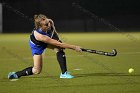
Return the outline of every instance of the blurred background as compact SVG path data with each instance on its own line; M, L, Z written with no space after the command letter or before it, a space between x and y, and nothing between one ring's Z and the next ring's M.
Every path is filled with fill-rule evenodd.
M22 33L31 32L34 27L34 25L32 19L35 14L44 14L53 19L55 22L56 27L59 32L96 32L100 31L104 32L109 31L115 31L114 27L118 28L123 31L140 31L140 10L139 12L140 6L137 0L78 0L28 0L2 0L0 3L0 33ZM113 29L110 26L110 24L114 26Z

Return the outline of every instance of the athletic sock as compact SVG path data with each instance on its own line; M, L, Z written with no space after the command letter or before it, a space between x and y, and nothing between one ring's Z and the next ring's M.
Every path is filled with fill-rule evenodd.
M21 76L25 76L32 75L33 74L32 69L34 67L27 67L29 68L25 68L24 70L16 72L16 73L19 79Z
M58 52L57 52L56 56L57 54L57 59L59 63L62 73L63 74L67 71L66 60L65 54L63 50L61 50Z

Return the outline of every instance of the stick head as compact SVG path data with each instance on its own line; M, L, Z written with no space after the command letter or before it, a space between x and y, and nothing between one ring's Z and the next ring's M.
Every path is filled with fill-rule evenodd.
M112 57L117 55L117 50L115 49L113 49L112 52L106 52L105 55L108 56L112 56Z
M115 49L112 50L113 52L112 51L113 55L111 56L116 56L117 54L117 50Z

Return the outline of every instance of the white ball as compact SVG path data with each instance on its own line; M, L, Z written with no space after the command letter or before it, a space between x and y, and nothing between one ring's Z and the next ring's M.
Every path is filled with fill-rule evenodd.
M134 71L134 69L133 68L129 68L128 72L131 73L135 72Z

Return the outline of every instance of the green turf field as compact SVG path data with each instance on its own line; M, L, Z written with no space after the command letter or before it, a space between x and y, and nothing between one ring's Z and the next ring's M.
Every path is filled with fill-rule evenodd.
M118 55L115 57L110 57L92 54L86 53L78 53L72 50L66 50L67 58L68 69L70 73L76 77L72 79L59 79L60 70L58 64L56 60L55 53L51 50L46 50L44 57L43 72L39 75L31 76L27 77L23 77L16 81L9 81L7 78L7 74L11 71L16 71L21 70L26 67L32 66L32 58L31 53L28 42L30 34L0 34L0 93L140 93L140 33L61 33L61 37L64 42L78 45L83 47L88 48L99 50L110 51L115 47L118 51ZM135 69L135 72L131 74L128 73L128 69L132 67Z

